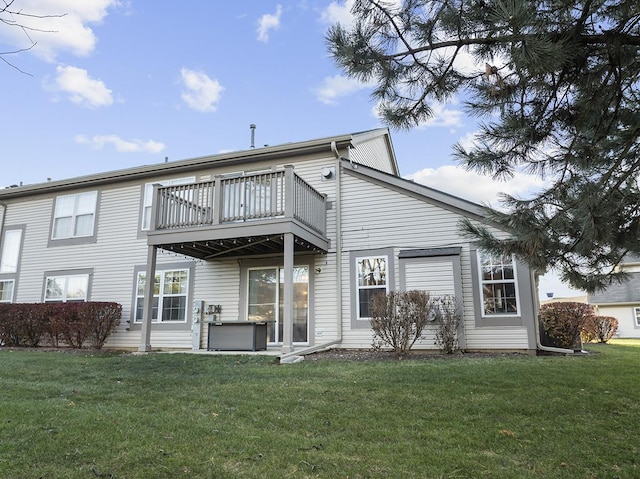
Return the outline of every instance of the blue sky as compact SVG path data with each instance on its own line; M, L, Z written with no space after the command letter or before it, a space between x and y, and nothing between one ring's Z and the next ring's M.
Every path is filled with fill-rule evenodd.
M4 17L30 28L0 24L0 52L29 49L3 58L12 65L0 63L0 77L4 86L0 187L16 184L28 184L156 163L250 148L250 124L256 124L256 146L281 144L382 127L369 94L372 88L345 77L328 55L324 33L333 22L349 23L348 3L328 0L237 0L232 2L145 0L14 0L13 10L48 17L40 19L23 16ZM478 123L465 115L461 102L454 101L447 105L435 105L436 117L412 131L391 131L401 175L450 193L495 206L498 191L518 194L540 185L539 180L522 174L506 185L460 170L451 157L451 148L457 141L470 142ZM574 295L550 275L541 282L541 294L554 290L556 296Z

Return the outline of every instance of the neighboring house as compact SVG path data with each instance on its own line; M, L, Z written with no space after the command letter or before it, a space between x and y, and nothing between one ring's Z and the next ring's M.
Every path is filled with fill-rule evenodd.
M583 295L567 297L561 297L551 298L545 299L540 301L540 306L552 303L562 303L571 302L584 303L588 303L587 298L587 294Z
M458 232L461 218L485 222L482 206L400 178L388 129L377 130L146 166L0 190L0 300L21 303L51 301L115 301L123 305L123 323L108 340L107 347L139 349L207 349L219 323L237 322L237 326L267 323L269 347L290 355L322 348L370 348L369 300L374 294L397 290L425 289L435 295L454 294L463 307L464 319L459 332L460 346L467 350L536 350L537 297L534 275L526 266L508 257L487 257ZM432 328L417 347L436 349ZM154 276L154 288L146 279Z
M615 317L618 321L618 330L615 337L626 338L640 338L640 257L629 257L621 264L620 269L628 274L628 280L621 283L614 283L606 289L589 295L588 303L594 306L598 315Z

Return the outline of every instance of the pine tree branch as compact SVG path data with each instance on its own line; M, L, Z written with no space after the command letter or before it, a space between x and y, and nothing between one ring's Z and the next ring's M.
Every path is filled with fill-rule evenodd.
M494 37L476 38L462 38L434 43L429 44L421 47L409 48L405 51L398 52L391 54L383 55L383 58L388 60L401 59L414 56L421 53L452 47L461 48L480 45L499 45L529 41L538 41L546 39L552 40L552 44L568 37L556 32L544 35L536 34L529 34L507 35ZM616 40L616 44L632 46L640 46L640 36L633 35L620 32L609 31L599 34L579 35L576 42L584 46L593 45L606 45Z

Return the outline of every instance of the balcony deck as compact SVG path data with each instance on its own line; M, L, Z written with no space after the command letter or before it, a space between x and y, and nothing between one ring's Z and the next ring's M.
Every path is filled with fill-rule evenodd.
M166 186L155 185L148 244L167 250L206 260L224 257L282 252L283 233L294 233L296 251L326 252L330 244L326 236L326 196L318 192L295 173L290 165L282 170L232 177L217 177L213 180L189 184Z

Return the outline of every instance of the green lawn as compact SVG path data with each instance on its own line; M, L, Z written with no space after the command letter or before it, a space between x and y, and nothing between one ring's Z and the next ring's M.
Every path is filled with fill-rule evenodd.
M580 357L507 357L355 362L323 360L281 366L269 357L174 354L126 355L100 353L92 355L0 350L0 478L278 478L640 478L640 342L619 342L587 348L596 354Z

